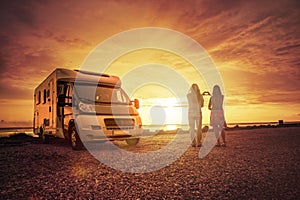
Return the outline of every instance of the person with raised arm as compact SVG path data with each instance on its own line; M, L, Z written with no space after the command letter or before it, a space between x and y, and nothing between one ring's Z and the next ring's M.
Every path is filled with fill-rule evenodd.
M198 147L202 146L202 113L201 108L202 108L204 104L204 100L199 88L197 84L193 83L191 87L188 94L187 95L189 109L188 107L188 116L190 131L190 133L192 144L193 147L199 146ZM195 133L196 131L196 135L195 137Z

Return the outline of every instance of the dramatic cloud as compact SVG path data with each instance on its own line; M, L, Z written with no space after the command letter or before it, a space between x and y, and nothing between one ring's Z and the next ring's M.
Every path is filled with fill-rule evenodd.
M265 111L261 111L264 118L274 105L290 109L290 118L300 119L294 108L299 108L300 73L300 6L298 0L260 1L233 0L227 1L218 0L204 1L108 1L38 1L30 0L24 2L3 0L1 4L0 31L0 97L1 101L0 109L5 108L8 113L8 102L26 98L27 108L33 105L28 103L35 87L47 75L57 67L78 68L91 50L98 44L112 35L131 29L148 26L154 26L168 28L184 33L194 39L206 49L215 62L224 80L227 98L227 105L232 106L243 105L251 109L255 106L271 105ZM184 62L161 56L161 62L168 63L186 77L197 82L199 76L193 76L193 70ZM131 61L122 62L129 67L120 69L119 74L130 68ZM7 113L0 116L4 120ZM232 115L239 112L231 110ZM32 119L30 114L27 119ZM280 107L276 107L279 113ZM20 105L17 109L22 109ZM199 84L203 87L199 80Z

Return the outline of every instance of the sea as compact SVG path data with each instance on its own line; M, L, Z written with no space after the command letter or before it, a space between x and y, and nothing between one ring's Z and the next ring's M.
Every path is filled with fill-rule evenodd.
M0 138L3 137L10 137L10 136L22 133L24 133L31 136L35 137L37 136L33 133L33 129L28 127L13 127L15 128L9 127L11 128L0 128Z
M8 137L15 134L24 133L31 136L37 137L33 132L33 128L27 125L28 126L17 126L17 124L12 124L15 126L7 126L5 127L3 123L1 124L0 122L0 138L3 137ZM167 131L181 129L185 131L189 130L189 125L187 124L144 124L143 126L143 130L153 132L162 130ZM227 124L229 128L232 128L237 126L242 127L253 126L257 126L266 125L264 126L273 125L278 125L278 122L244 122L240 123L229 123ZM209 125L204 123L202 127ZM285 122L285 124L290 123L292 122Z
M144 126L143 124L143 128L150 131L167 130L172 130L181 129L185 131L189 130L189 125L187 124L166 124L158 125L160 124L152 125L154 124L149 125L145 124ZM278 122L244 122L240 123L229 123L226 125L230 128L236 127L237 126L242 127L253 126L257 126L266 125L264 126L271 125L278 125ZM209 126L209 124L205 123L203 123L203 127L205 126Z

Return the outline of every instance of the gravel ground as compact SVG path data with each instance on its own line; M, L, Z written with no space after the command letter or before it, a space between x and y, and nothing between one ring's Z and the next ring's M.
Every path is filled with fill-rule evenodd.
M48 144L40 144L38 139L22 135L0 139L0 199L299 199L300 193L299 181L300 177L300 147L300 127L292 128L270 128L247 130L227 131L228 147L216 147L203 159L198 158L199 148L190 147L182 156L173 163L157 171L142 174L121 172L108 167L97 160L86 150L73 151L65 141L60 139L54 139ZM125 142L118 142L119 146L126 150L136 152L156 149L167 143L172 134L162 134L151 139L147 138L141 140L136 148L126 146Z

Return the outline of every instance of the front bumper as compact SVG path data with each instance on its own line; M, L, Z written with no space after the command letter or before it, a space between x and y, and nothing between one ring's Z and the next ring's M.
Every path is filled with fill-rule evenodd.
M142 136L143 130L141 126L137 124L138 120L137 117L139 116L122 116L122 118L128 118L132 119L132 117L135 121L135 125L129 128L125 126L123 127L121 126L117 129L107 129L104 122L104 119L116 117L117 116L87 115L78 115L75 120L76 122L76 128L81 140L84 142L87 141L94 141L117 140L124 140L132 138L138 138Z

